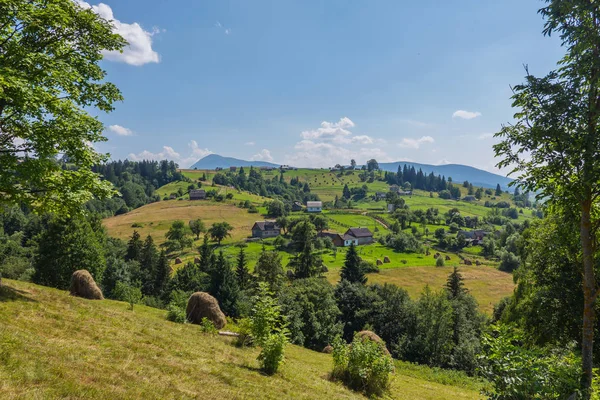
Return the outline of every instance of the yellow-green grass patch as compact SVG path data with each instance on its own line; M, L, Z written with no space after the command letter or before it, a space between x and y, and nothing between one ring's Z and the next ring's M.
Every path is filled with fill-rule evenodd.
M258 371L256 358L259 350L255 348L240 349L234 346L231 339L202 333L197 325L172 323L165 320L166 311L140 306L129 312L127 303L107 300L91 301L69 296L67 292L22 282L5 280L0 292L0 374L0 399L78 398L98 399L365 399L361 395L327 379L333 365L331 356L291 345L286 348L286 362L275 376L266 376ZM479 391L482 383L464 376L457 377L450 372L398 363L397 372L393 375L390 393L385 397L393 399L480 399Z

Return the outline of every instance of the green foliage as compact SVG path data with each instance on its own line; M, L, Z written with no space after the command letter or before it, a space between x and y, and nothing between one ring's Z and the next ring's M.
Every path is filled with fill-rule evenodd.
M269 202L267 206L267 214L271 217L276 218L283 217L287 214L286 209L282 201L278 200L274 200L270 202Z
M346 257L344 265L342 266L340 275L342 280L347 280L352 283L359 283L364 284L368 281L364 271L361 266L361 260L357 253L355 245L354 246L353 242L346 253Z
M175 220L172 224L165 236L167 240L164 245L169 253L173 252L182 251L186 248L191 247L193 243L193 239L189 237L189 229L182 220Z
M167 307L167 320L178 323L187 323L187 314L186 312L187 302L191 294L180 290L175 290L170 294L171 300Z
M103 231L95 232L89 222L82 218L72 218L66 219L54 217L49 221L46 229L37 237L38 249L33 264L35 269L34 282L62 289L68 289L73 271L86 268L97 282L101 282L105 266L104 253L101 246Z
M436 267L443 267L445 265L445 261L443 256L440 255L436 260Z
M486 393L490 398L499 400L526 399L564 399L579 391L581 372L581 360L572 352L572 346L558 350L536 348L523 345L526 341L521 332L507 325L492 327L492 332L483 335L482 343L484 352L480 358L482 375L491 382L493 388Z
M0 40L2 44L0 88L0 142L3 150L0 154L0 190L4 202L25 204L39 210L53 212L66 216L79 213L83 205L94 196L102 198L112 195L111 185L92 172L91 167L108 158L96 152L91 144L107 140L102 136L103 124L85 111L87 107L110 113L113 103L123 98L115 85L106 81L106 73L99 65L105 51L119 51L126 45L125 39L113 32L113 24L90 10L85 10L76 2L65 0L55 2L7 0L0 7ZM67 165L56 160L61 154Z
M293 229L292 236L295 244L299 252L295 257L291 259L289 264L294 270L294 276L299 279L312 277L321 274L322 259L314 253L314 243L316 236L316 231L314 226L308 219L304 219L295 225Z
M256 344L261 347L261 351L258 357L262 370L268 374L275 374L284 360L284 354L285 346L288 341L288 332L284 318L281 313L281 309L276 300L270 292L266 283L260 282L258 289L257 294L254 298L254 306L250 317L252 328L252 335Z
M139 287L132 286L126 283L122 282L117 282L114 290L113 291L113 297L117 300L124 301L129 303L130 310L134 310L134 305L140 303L142 299L142 293Z
M369 396L375 396L384 394L389 388L390 374L394 372L394 365L391 356L385 353L384 346L368 339L362 339L356 335L351 345L346 345L343 341L338 339L334 343L333 359L334 361L332 378L341 380L350 388L363 392Z
M383 238L383 242L386 246L391 248L398 252L407 253L417 253L422 251L422 245L416 237L412 234L407 233L403 232L399 232L398 234L389 234Z
M279 299L282 312L286 317L292 343L320 351L336 337L342 333L342 326L338 319L340 313L335 300L333 286L322 278L296 279L289 288L281 292Z
M264 339L261 346L262 348L257 360L261 363L261 368L267 375L272 375L276 373L284 361L284 353L288 340L287 336L282 332L276 332L272 333L269 333Z
M217 329L212 321L205 317L203 317L200 324L200 328L201 332L213 335L219 334Z
M236 264L236 268L235 272L238 285L240 289L244 290L250 285L252 277L249 270L245 252L243 247L240 247L240 251L237 256Z
M211 271L210 278L209 291L218 301L221 309L227 316L236 317L239 315L238 303L239 293L239 287L235 273L232 269L230 264L224 255L221 250Z
M208 232L212 239L217 241L219 246L223 240L227 237L231 236L230 232L234 229L229 223L225 222L214 223L208 231Z
M195 236L196 234L196 240L198 240L201 233L202 233L206 232L206 228L205 225L201 219L194 219L196 220L191 220L189 223L189 227L191 231Z
M255 266L254 271L259 281L264 282L268 285L269 290L276 293L280 291L284 281L284 271L281 262L281 255L276 251L268 251L263 249Z

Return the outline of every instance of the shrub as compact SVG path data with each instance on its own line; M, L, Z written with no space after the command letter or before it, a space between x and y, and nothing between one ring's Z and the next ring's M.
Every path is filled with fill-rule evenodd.
M190 297L190 293L180 290L175 290L171 292L171 300L167 308L168 311L167 316L167 320L178 323L184 323L188 322L187 317L186 310L188 298Z
M383 394L389 387L390 374L394 371L394 365L391 356L386 353L381 345L373 341L355 336L351 345L347 345L339 338L334 341L333 348L333 358L334 362L332 378L341 380L350 388L363 392L369 396Z
M167 320L178 323L186 323L187 321L186 313L185 309L182 308L172 304L169 304L167 310L168 310L167 315Z
M252 334L252 321L248 318L243 318L237 321L236 333L238 333L238 336L236 340L236 345L239 347L245 347L253 345Z
M134 223L130 226L133 228L141 228L144 226L140 223L135 222L136 223Z
M252 335L256 343L262 348L258 358L262 370L268 374L274 374L278 369L284 360L284 350L288 340L288 331L284 320L281 314L280 307L269 291L267 283L261 282L258 289L257 294L254 298L254 305L250 319L251 319Z
M445 265L445 261L443 256L440 255L436 260L436 266L439 267L443 267Z
M113 296L115 299L129 303L130 310L134 310L134 305L140 303L142 299L142 295L140 287L134 287L122 282L117 282L114 290L113 291Z
M262 349L258 357L258 359L261 365L261 369L267 374L271 375L277 372L280 366L284 361L284 350L288 340L286 334L283 332L274 332L267 335L262 342Z
M259 212L257 208L253 205L251 205L248 209L248 213L253 213L251 214L257 213Z
M218 330L217 329L212 321L205 317L201 320L200 326L200 330L204 333L213 334L217 334Z

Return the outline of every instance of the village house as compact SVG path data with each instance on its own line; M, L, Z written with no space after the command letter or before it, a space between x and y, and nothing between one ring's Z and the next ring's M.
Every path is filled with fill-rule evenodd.
M252 238L269 238L279 236L281 233L281 228L277 225L275 221L258 221L253 224L252 230Z
M231 172L235 172L237 171L237 167L235 166L230 166L230 170Z
M403 190L400 186L396 185L392 185L389 187L389 191L392 192L396 193L401 196L412 196L413 193L412 190Z
M375 200L378 201L387 199L386 198L386 193L384 192L376 192L375 196Z
M475 196L469 195L464 197L463 196L463 200L469 202L473 202L477 200Z
M189 191L189 199L192 200L201 200L206 199L206 193L204 189L194 189Z
M308 201L307 204L307 212L311 212L316 213L322 212L322 202L320 201Z
M326 237L330 237L336 247L347 247L353 244L356 246L369 244L374 242L373 235L368 228L350 228L343 234L327 232L320 232L317 236L322 238Z
M482 230L473 230L471 231L461 230L456 234L458 235L462 235L466 240L469 244L476 245L481 244L484 238L489 233Z
M304 210L303 209L303 207L301 203L297 201L295 201L294 203L293 201L291 208L292 212L296 212Z
M373 237L373 233L367 228L350 228L345 234L345 236L349 236L356 239L358 245L370 244L374 241Z

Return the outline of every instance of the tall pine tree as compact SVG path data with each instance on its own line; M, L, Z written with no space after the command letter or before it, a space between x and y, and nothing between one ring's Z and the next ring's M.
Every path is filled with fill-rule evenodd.
M457 267L455 266L453 271L448 277L446 285L446 290L448 291L448 295L451 300L458 298L467 293L467 289L464 286L463 278Z
M241 247L237 257L236 276L239 287L243 290L247 288L250 282L251 276L248 268L246 255L243 247Z
M128 242L127 252L125 257L126 261L133 260L140 261L141 249L142 251L143 243L141 240L141 236L135 229L132 236Z
M341 276L342 280L346 280L352 283L359 283L364 284L367 282L367 278L365 274L360 265L361 261L356 250L354 243L352 243L347 251L344 265L341 270Z
M238 308L239 288L235 274L231 267L231 265L225 257L222 251L220 251L211 273L209 291L218 301L221 309L226 315L233 317L238 317Z

